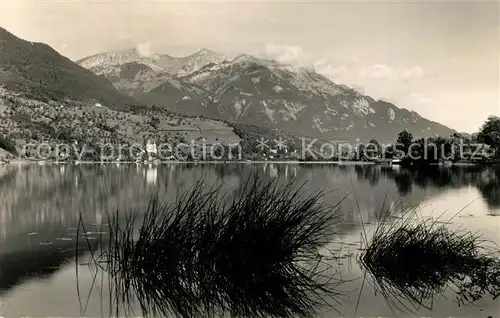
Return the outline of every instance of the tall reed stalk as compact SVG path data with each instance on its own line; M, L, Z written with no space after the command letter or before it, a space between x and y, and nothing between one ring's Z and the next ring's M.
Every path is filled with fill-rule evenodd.
M372 278L376 289L383 295L393 308L408 310L411 305L415 310L423 306L431 311L436 296L444 293L446 289L451 288L456 295L456 300L459 305L465 305L470 304L488 295L495 299L500 295L500 252L498 247L494 242L482 238L480 234L460 229L452 230L449 226L449 222L420 217L415 209L401 213L402 217L394 217L384 216L377 226L372 238L365 241L365 245L359 259L362 266Z
M112 293L109 300L117 316L120 312L131 313L131 304L138 303L143 316L217 317L228 315L232 317L313 317L322 306L335 306L335 299L341 294L336 290L340 280L335 278L335 271L318 252L319 248L327 244L339 221L340 204L333 206L323 205L324 192L318 191L307 194L303 185L297 188L291 182L280 185L279 180L264 181L252 176L246 183L241 195L231 198L218 187L205 185L203 179L171 203L153 196L144 212L123 213L117 212L109 216L109 236L100 255L93 260L108 275Z

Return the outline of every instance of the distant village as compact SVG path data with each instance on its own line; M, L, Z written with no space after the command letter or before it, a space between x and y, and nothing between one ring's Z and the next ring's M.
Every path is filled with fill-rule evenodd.
M240 144L231 145L213 144L215 145L205 144L201 144L185 145L185 147L180 147L176 149L159 149L159 145L155 142L151 140L146 141L145 149L134 154L135 162L179 161L230 161L253 160L301 160L301 155L297 150L289 151L285 149L280 150L271 148L264 151L256 152L244 153Z

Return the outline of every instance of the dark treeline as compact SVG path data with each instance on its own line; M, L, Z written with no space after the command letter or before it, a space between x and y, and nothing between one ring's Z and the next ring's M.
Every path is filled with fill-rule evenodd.
M486 163L498 160L500 156L498 151L500 147L500 117L494 116L489 116L477 134L470 135L455 133L449 136L439 136L422 138L415 138L413 134L405 130L399 133L394 144L389 144L383 145L375 138L364 144L359 144L356 148L356 152L359 156L352 156L359 160L398 159L402 159L409 164L436 163L444 161Z
M454 188L456 189L468 186L474 186L479 190L489 207L494 208L500 207L500 169L494 167L482 166L448 167L444 168L437 166L429 166L424 169L412 168L395 170L390 167L380 166L355 166L354 168L359 180L368 180L372 186L376 186L383 177L394 181L401 196L407 195L411 192L413 187L428 188Z

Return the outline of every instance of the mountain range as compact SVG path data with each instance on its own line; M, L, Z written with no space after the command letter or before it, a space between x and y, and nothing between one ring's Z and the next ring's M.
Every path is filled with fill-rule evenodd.
M249 131L254 139L255 133L317 138L323 140L368 141L373 138L381 142L393 142L399 132L406 129L416 137L453 134L454 130L422 117L418 113L400 108L388 102L374 99L347 86L334 82L310 68L287 65L271 59L244 54L230 58L206 48L186 57L176 57L166 54L151 53L139 48L101 53L73 62L45 44L25 41L0 28L0 116L11 116L0 125L0 133L6 134L12 131L21 132L25 129L42 129L36 118L29 118L29 108L36 106L40 109L44 108L44 126L54 115L46 115L46 109L52 107L55 113L69 105L76 105L79 109L104 105L110 114L100 111L99 120L89 120L90 113L85 115L87 125L98 122L102 129L104 115L130 119L115 112L142 109L141 117L155 109L168 112L163 125L169 126L175 116L175 122L182 121L183 116L207 118L221 127L233 126L234 132ZM107 118L109 125L118 126L126 123ZM25 135L15 137L23 140L27 139ZM28 127L25 120L32 120ZM15 113L23 111L22 116ZM72 119L77 122L72 113Z
M176 57L166 54L152 54L146 51L136 47L131 49L107 52L97 54L77 60L76 63L92 71L97 74L105 74L108 72L107 68L119 65L125 65L129 63L139 63L145 65L158 72L167 72L173 74L179 73L181 74L195 71L207 64L212 63L218 63L226 60L226 57L209 49L202 49L191 55L184 57Z
M140 54L138 49L102 53L79 60L80 65L110 80L117 89L145 104L161 106L173 112L188 115L202 115L235 123L256 125L264 128L277 129L300 135L306 135L331 140L343 140L353 142L358 139L365 141L375 139L385 142L393 141L398 133L405 129L420 137L453 134L454 130L438 123L422 117L416 112L402 109L391 103L380 100L376 100L345 85L335 83L311 68L293 66L280 63L274 60L243 54L231 59L211 50L203 49L192 55L185 57L175 58L169 55L153 54L145 56Z

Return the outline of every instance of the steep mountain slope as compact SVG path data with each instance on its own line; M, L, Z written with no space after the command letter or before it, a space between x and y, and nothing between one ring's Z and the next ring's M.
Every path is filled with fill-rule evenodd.
M95 151L100 149L102 144L126 145L141 144L147 139L170 145L174 147L180 143L198 142L205 139L208 145L216 142L225 145L241 142L241 139L233 127L221 121L197 117L185 117L163 110L140 107L124 111L115 110L72 102L72 107L67 107L67 102L46 102L25 97L21 94L0 87L0 136L5 137L14 143L20 155L25 156L24 145L32 143L36 148L41 142L53 145L70 145L76 142L90 152L85 159L90 160L97 159ZM126 156L130 149L124 147Z
M96 70L96 74L101 75L109 79L118 90L133 97L142 103L149 105L156 105L173 112L186 115L208 115L206 110L207 102L204 97L205 91L196 85L182 81L165 71L158 71L145 64L137 62L131 62L123 64L107 66Z
M338 85L313 70L305 68L296 68L269 60L260 59L247 55L241 55L233 60L215 64L209 64L197 71L182 77L183 81L198 85L207 91L209 102L208 109L212 116L232 122L256 125L267 128L277 128L297 134L313 136L333 140L344 140L353 142L358 138L363 141L375 138L383 142L393 141L399 132L406 129L416 136L447 135L455 132L449 128L421 117L415 112L401 109L390 103L373 99L343 85Z
M202 49L191 55L184 57L174 57L164 54L145 54L136 48L132 49L98 54L76 61L82 66L90 70L96 74L104 76L111 81L118 90L148 105L157 105L171 111L186 115L208 115L206 108L207 102L204 91L195 85L181 81L177 78L177 74L187 75L208 64L219 63L225 60L224 56L208 49Z
M137 101L118 92L108 80L91 72L62 56L46 44L30 42L21 39L0 27L0 84L10 89L24 93L36 98L63 100L68 99L97 103L116 108L137 104Z

